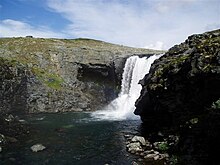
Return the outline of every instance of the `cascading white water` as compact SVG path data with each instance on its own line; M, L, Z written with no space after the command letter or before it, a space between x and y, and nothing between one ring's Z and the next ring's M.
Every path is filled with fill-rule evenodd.
M134 120L140 118L132 113L135 111L135 102L138 98L140 95L141 89L141 85L137 83L149 72L151 64L157 59L163 55L154 55L147 58L145 57L141 58L137 56L133 56L128 58L126 61L122 77L121 88L121 92L120 92L118 97L114 100L106 107L102 111L98 111L93 113L92 116L96 118L110 120L122 120L129 119Z

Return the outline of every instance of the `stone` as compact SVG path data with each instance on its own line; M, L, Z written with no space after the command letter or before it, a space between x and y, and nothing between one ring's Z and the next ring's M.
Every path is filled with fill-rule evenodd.
M157 155L153 157L155 158L154 159L155 161L159 159L160 157L161 156Z
M141 144L141 145L145 146L146 145L146 141L145 141L144 137L140 136L135 136L130 140L133 142L140 142Z
M155 154L160 154L158 151L154 151Z
M131 143L127 145L128 151L130 152L134 151L132 152L138 152L143 151L143 150L139 142L131 142Z
M42 151L46 149L46 147L41 144L36 144L32 146L31 149L33 152L37 152Z
M15 143L19 141L14 137L9 137L7 136L6 138L9 143Z
M145 155L150 154L154 154L155 151L152 149L153 150L148 150L144 151L144 154L147 154Z
M150 154L149 154L145 156L144 157L145 161L149 162L154 161L154 156Z
M151 150L152 148L152 144L150 142L146 141L146 150Z
M169 158L169 154L165 153L166 154L162 154L158 155L160 156L160 159Z
M134 161L130 164L133 165L138 165L138 163Z
M124 137L126 138L130 138L132 136L128 134L125 134Z
M159 155L155 154L149 154L145 156L144 155L144 159L147 161L155 161L159 159Z
M4 144L6 141L5 136L2 134L0 134L0 144Z
M2 147L0 145L0 154L2 151Z
M9 122L10 122L14 120L14 116L10 114L4 119Z

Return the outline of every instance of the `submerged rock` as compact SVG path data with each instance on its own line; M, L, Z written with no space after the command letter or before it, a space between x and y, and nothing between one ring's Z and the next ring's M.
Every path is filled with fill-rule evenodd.
M6 139L4 135L2 134L0 134L0 144L4 144L6 141Z
M46 149L46 147L41 144L36 144L32 146L31 149L33 152L37 152L42 151Z

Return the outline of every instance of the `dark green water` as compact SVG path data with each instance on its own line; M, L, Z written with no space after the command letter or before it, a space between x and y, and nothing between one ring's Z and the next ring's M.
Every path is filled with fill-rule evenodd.
M1 160L0 164L11 164L34 165L81 165L105 165L103 164L129 165L135 159L133 156L126 152L125 140L123 135L137 131L141 122L137 120L113 121L99 121L92 118L89 113L67 113L65 114L42 114L27 116L26 120L33 128L32 132L28 138L23 140L23 142L15 147L3 152L1 156ZM33 153L30 149L31 146L38 143L40 143L47 147L44 151Z

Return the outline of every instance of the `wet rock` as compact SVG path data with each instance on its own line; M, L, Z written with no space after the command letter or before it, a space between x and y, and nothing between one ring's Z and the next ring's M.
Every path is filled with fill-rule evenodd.
M140 143L138 142L132 142L133 143L129 143L127 146L128 152L136 152L143 151L143 150Z
M146 144L145 138L140 136L135 136L130 140L133 142L140 142L141 144L141 145L145 146Z
M4 144L6 141L5 136L2 134L0 134L0 144Z
M134 161L130 164L133 165L138 165L138 163Z
M126 138L130 138L132 136L128 134L125 134L124 137Z
M11 114L10 114L4 119L9 122L10 122L14 120L15 119L13 115Z
M8 161L15 163L16 161L16 159L12 157L8 159L10 160Z
M8 136L6 137L7 141L7 142L11 143L15 143L19 141L14 137L10 137Z
M37 152L42 151L46 149L46 147L41 144L36 144L32 146L31 149L33 152Z
M144 155L144 159L148 161L154 161L155 159L153 158L157 156L157 154L149 154L145 156Z
M145 156L146 155L150 154L154 154L155 151L152 149L153 150L148 150L144 151Z

